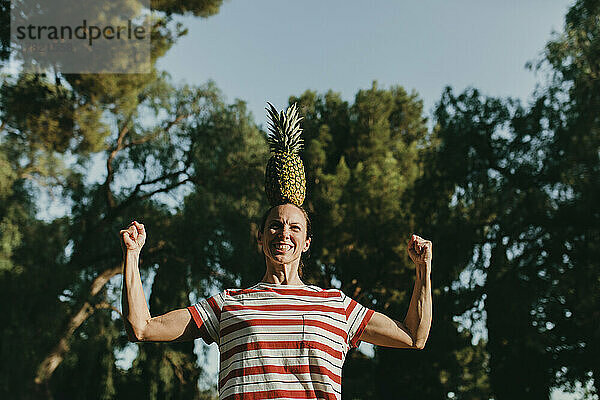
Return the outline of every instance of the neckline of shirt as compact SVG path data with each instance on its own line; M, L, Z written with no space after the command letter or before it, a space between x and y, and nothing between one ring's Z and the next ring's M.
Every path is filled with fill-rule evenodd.
M258 285L262 285L271 287L284 288L302 288L310 286L305 284L299 285L281 284L264 282L260 282L256 284Z

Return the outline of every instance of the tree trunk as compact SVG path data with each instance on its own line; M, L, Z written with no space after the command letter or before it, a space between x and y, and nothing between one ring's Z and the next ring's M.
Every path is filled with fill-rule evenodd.
M93 314L96 308L92 306L90 302L86 301L74 315L70 319L64 332L61 336L57 344L39 365L35 379L35 383L39 393L43 393L46 397L49 393L47 385L53 373L63 360L65 355L69 349L69 340L75 331L89 316ZM90 289L90 299L97 295L107 282L122 271L122 265L106 270L96 277L92 283Z

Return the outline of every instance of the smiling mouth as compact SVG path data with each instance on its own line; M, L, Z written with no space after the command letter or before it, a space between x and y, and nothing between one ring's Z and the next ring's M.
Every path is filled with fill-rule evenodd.
M274 243L273 248L278 252L285 252L291 249L292 247L292 245L283 243Z

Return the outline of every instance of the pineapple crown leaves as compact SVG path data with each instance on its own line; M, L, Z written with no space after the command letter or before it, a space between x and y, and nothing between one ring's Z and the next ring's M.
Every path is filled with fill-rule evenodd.
M282 110L279 114L271 103L267 102L268 106L267 111L270 119L269 124L269 131L267 134L267 140L271 153L279 152L297 154L302 148L303 139L300 136L303 130L300 126L300 121L304 118L299 116L296 103L287 108L285 112Z

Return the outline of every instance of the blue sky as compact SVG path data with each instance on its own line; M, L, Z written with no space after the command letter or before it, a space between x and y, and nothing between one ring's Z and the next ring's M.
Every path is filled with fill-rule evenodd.
M265 124L265 102L270 101L278 108L284 108L290 95L298 95L308 89L323 93L330 89L341 93L345 100L352 101L357 90L371 87L372 80L377 80L380 86L401 85L408 91L415 90L424 102L426 115L429 116L444 87L450 85L458 92L472 85L489 96L514 97L527 101L535 88L544 78L525 68L526 62L539 60L542 52L553 31L562 32L564 16L573 1L561 0L494 1L484 0L363 1L349 0L306 1L272 0L226 0L218 15L205 19L188 17L179 19L189 30L159 63L159 67L168 71L177 83L201 84L210 79L214 80L230 102L238 98L246 101L257 122ZM212 348L208 361L216 375L216 351ZM552 400L568 400L573 396L555 392Z
M564 15L572 2L564 0L492 1L473 0L387 1L368 2L331 0L323 1L255 0L251 1L229 0L224 3L218 15L205 19L188 17L180 19L190 30L160 62L159 66L169 71L177 82L200 84L212 78L222 90L229 101L238 98L246 101L257 122L265 123L265 101L271 101L279 108L286 106L289 95L297 95L308 89L324 92L330 89L341 93L344 99L351 101L358 89L370 87L372 81L377 80L381 86L401 85L409 91L415 89L424 101L426 114L430 112L445 86L449 85L460 91L469 86L477 87L485 94L495 96L512 96L527 100L535 86L543 78L524 68L526 62L538 59L553 31L562 31Z

